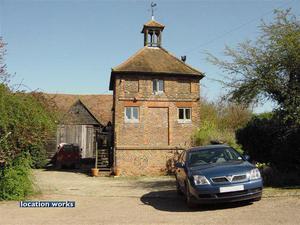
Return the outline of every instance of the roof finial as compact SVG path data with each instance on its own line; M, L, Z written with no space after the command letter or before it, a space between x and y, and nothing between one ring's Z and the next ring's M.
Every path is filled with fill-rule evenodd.
M152 2L151 3L151 19L154 20L154 7L158 6L157 5L156 3Z

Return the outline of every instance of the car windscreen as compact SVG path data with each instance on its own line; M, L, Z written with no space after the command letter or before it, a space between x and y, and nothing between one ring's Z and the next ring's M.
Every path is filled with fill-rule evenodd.
M191 151L188 156L188 163L190 167L208 164L217 163L225 163L231 161L241 161L243 160L241 156L238 152L233 149L229 147L225 147L223 148L219 148L205 149L197 151Z

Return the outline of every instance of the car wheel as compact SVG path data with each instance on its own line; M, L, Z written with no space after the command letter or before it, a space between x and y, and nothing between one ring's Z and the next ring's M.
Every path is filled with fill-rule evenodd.
M196 204L192 201L191 193L190 195L189 185L187 183L185 186L185 191L186 191L185 195L186 203L189 209L190 208L194 208L198 205Z

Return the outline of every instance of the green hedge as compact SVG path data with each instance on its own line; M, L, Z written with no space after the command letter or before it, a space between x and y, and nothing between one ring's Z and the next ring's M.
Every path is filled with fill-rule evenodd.
M283 173L291 171L300 173L300 127L295 126L293 127L287 127L282 121L275 117L271 118L262 118L256 116L250 121L248 123L244 128L240 129L236 132L236 136L239 144L241 144L243 149L249 154L252 159L261 163L265 163L270 165L275 169ZM299 178L299 184L300 182L300 176Z
M47 139L51 138L56 130L56 126L55 122L56 118L56 114L51 105L51 100L45 99L42 93L33 93L13 92L6 86L0 83L0 158L2 158L9 162L11 160L20 153L25 151L30 153L33 161L33 167L37 168L41 167L45 164L46 152L44 147L46 143Z
M31 160L29 154L22 154L14 159L12 162L5 166L4 170L0 172L0 200L22 200L27 196L33 193L33 187L31 177Z
M44 166L46 162L46 151L44 147L48 139L52 137L56 129L56 115L49 101L40 93L34 93L14 92L10 90L8 86L0 83L0 160L4 160L6 163L4 174L1 174L0 189L0 200L16 200L23 199L32 192L32 185L30 173L30 168L39 168Z

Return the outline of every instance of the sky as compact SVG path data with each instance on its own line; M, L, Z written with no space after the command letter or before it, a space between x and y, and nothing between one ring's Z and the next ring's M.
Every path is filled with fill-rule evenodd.
M12 86L29 91L36 90L51 93L84 94L110 94L109 87L110 70L121 63L143 47L143 36L141 32L143 24L151 19L150 5L151 1L125 0L93 0L0 0L0 34L6 43L7 53L5 57L8 72L13 75ZM163 47L178 57L187 55L187 63L205 73L206 77L201 80L201 95L212 101L216 101L227 91L217 80L223 80L227 74L206 60L208 52L222 59L226 59L223 53L225 45L233 47L246 40L254 40L259 34L259 26L262 20L271 21L273 17L273 10L291 8L295 15L300 16L300 0L173 0L156 0L157 5L154 12L156 20L166 26L163 35ZM270 111L274 105L269 102L256 106L255 112Z

